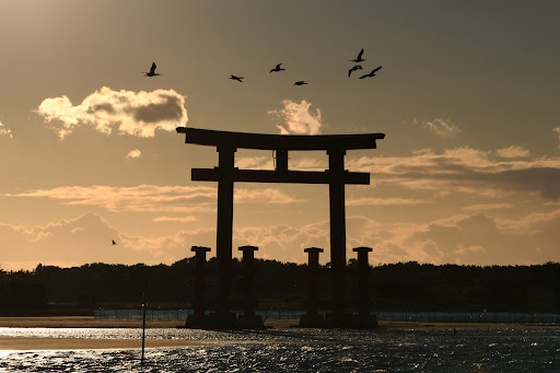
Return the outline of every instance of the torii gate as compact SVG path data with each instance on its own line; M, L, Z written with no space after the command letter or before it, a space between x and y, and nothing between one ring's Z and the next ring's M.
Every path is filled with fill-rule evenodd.
M288 183L329 184L330 224L330 254L332 273L332 311L334 315L341 315L345 312L346 300L345 269L346 265L345 188L345 184L355 184L368 185L370 181L370 173L350 172L344 169L344 157L347 150L368 149L376 149L376 140L385 138L383 133L363 134L320 135L283 135L244 133L179 127L175 130L186 135L186 143L208 146L214 146L219 154L217 167L210 169L194 167L191 171L191 181L213 181L218 183L217 202L217 229L216 252L218 281L216 314L230 315L230 299L233 221L234 182ZM248 170L234 167L234 154L238 148L276 151L276 162L274 170ZM288 169L288 151L316 151L325 150L329 158L329 168L324 171L297 171Z

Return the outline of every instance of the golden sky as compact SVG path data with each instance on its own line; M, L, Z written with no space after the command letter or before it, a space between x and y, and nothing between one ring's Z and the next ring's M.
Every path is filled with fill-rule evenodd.
M209 246L215 252L216 184L190 181L190 168L217 166L216 149L184 144L184 135L174 132L177 126L246 132L320 134L385 133L376 150L348 151L346 169L371 173L371 186L346 186L348 259L353 257L352 247L372 246L371 264L416 260L423 263L494 264L532 264L560 260L560 106L558 102L560 82L560 4L553 2L499 1L271 1L3 0L0 20L0 266L3 270L31 269L39 263L66 266L93 262L167 264L191 255L190 246ZM328 189L324 185L236 184L233 246L258 245L257 257L305 263L304 247L325 247L321 262L328 261ZM320 152L290 154L290 169L325 170L328 156ZM236 166L243 168L273 168L271 153L241 150L236 153ZM362 68L347 76L360 49L364 48ZM160 76L145 77L153 61ZM375 77L358 78L381 65ZM242 83L229 79L231 74L245 77ZM286 71L269 72L279 62ZM308 85L293 85L303 79Z

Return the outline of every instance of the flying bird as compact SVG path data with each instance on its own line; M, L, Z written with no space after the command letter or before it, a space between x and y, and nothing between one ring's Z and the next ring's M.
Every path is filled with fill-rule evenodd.
M369 73L361 76L360 77L359 79L363 79L369 77L374 77L376 72L382 68L382 66L380 66L376 68Z
M144 72L145 76L150 77L159 76L160 74L155 72L157 66L154 61L152 64L149 72Z
M355 59L349 60L350 61L358 63L365 61L366 60L362 58L364 51L363 47Z
M242 77L231 74L229 79L235 80L239 82L243 82L241 81L245 78L243 77Z
M354 72L356 70L361 70L362 68L362 66L360 65L356 65L354 66L350 69L349 69L348 73L348 77L350 77L353 71Z
M281 67L282 63L277 64L273 69L271 69L269 73L275 72L284 71L285 69Z
M116 241L115 240L111 240L112 244L112 245L116 245Z
M294 84L294 85L299 86L308 84L307 82L303 81L296 81Z

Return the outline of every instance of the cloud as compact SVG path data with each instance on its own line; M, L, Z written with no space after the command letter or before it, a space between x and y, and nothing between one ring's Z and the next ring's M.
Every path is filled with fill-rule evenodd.
M463 208L463 210L468 211L484 211L502 209L510 209L514 207L512 204L508 203L491 203L487 204L482 204L467 206Z
M128 158L137 158L141 157L142 153L139 149L134 149L130 151L129 151L126 156Z
M103 87L84 99L81 104L74 106L66 96L48 98L42 101L37 110L47 123L49 128L56 132L61 139L69 135L78 127L85 126L94 128L98 132L108 135L115 131L121 134L142 137L154 137L156 130L174 131L177 126L185 125L188 119L185 104L185 97L172 90L156 90L152 92L141 91L137 92L123 90L115 91L108 87Z
M456 125L449 119L434 118L433 120L428 120L422 121L415 119L413 121L413 125L417 125L422 128L426 129L435 134L442 137L448 137L453 136L461 132L461 129Z
M560 209L542 214L531 214L517 218L499 219L480 213L456 215L423 223L401 221L394 223L384 223L364 217L352 216L347 217L347 242L349 247L368 246L374 248L370 261L374 263L388 263L400 261L418 261L424 263L444 264L448 263L482 265L540 264L550 260L560 261L560 253L555 245L560 238L560 231L556 228L560 222ZM353 255L348 251L348 256Z
M397 157L363 157L347 160L347 168L353 170L371 172L374 176L377 183L397 184L409 189L431 191L441 194L460 193L477 195L495 198L515 195L521 192L551 200L560 200L560 158L546 157L527 159L496 159L492 151L482 151L467 147L461 147L437 153L427 149L415 152L411 156Z
M280 131L281 134L302 134L315 135L321 133L321 129L323 125L321 122L321 111L317 108L315 114L310 113L310 108L311 104L303 99L299 104L287 99L282 101L284 108L280 110L269 110L268 114L276 116L284 120L285 124L280 124L276 126Z
M0 224L0 234L4 247L2 254L2 269L7 270L32 269L39 264L68 267L97 262L127 264L144 263L149 264L170 263L192 255L184 248L189 244L194 245L199 243L207 245L215 241L215 230L199 230L179 231L172 235L152 236L135 236L121 232L100 216L92 213L87 213L74 218L60 220L26 229L20 226L12 226ZM117 246L110 243L113 239L117 242Z
M11 130L9 128L5 127L3 123L1 121L0 124L0 138L4 137L13 138Z
M289 204L301 201L279 190L274 188L256 189L252 189L236 188L234 192L234 199L235 203L239 203L278 204Z
M329 247L329 225L328 221L322 221L300 226L292 226L285 224L261 227L249 226L240 227L234 231L233 243L234 247L250 244L259 247L259 258L280 260L286 262L294 262L303 263L307 261L307 255L303 250L308 247L323 247L327 253L322 255L320 259L323 264L330 261L327 248Z
M560 125L559 127L555 127L552 131L557 135L559 142L558 146L560 149Z
M510 159L517 158L524 158L530 156L530 151L520 146L517 146L513 145L506 148L504 148L496 150L496 154L501 157L504 158Z
M2 264L3 269L17 270L23 268L34 268L38 263L69 266L80 265L86 262L131 263L130 251L121 246L115 249L111 244L111 238L120 241L119 232L98 215L88 213L72 219L65 219L27 229L17 226L0 226L0 235L5 246L3 251Z
M260 156L250 157L240 157L235 159L235 167L242 169L272 169L273 165L273 155L267 157Z
M430 204L434 202L420 199L404 198L381 198L365 197L363 198L347 198L346 203L347 206L410 206L424 204Z
M197 220L197 218L193 216L180 217L168 216L162 216L152 219L152 221L157 222L171 222L188 223L193 222Z
M352 248L363 246L374 248L369 261L374 264L407 261L416 261L424 263L444 264L448 263L482 265L540 264L550 260L560 260L560 253L557 249L556 244L560 238L560 231L553 226L560 223L560 214L552 212L540 217L526 216L519 220L528 222L514 230L506 224L512 224L519 219L504 220L491 217L480 213L455 215L444 219L434 220L423 223L402 221L394 222L381 222L362 216L351 215L347 216L346 259L355 258ZM259 257L284 261L306 262L307 258L303 251L305 247L317 246L326 250L320 257L322 264L330 261L329 221L318 221L314 223L298 226L283 224L262 227L250 226L241 226L234 231L234 247L247 244L259 246Z
M59 200L68 205L96 207L111 211L151 213L175 213L214 212L216 207L216 187L202 186L166 186L144 185L133 187L99 186L88 187L76 186L66 186L47 189L27 191L16 194L4 194L8 197L31 198L45 198ZM286 204L299 202L291 196L277 189L270 188L255 190L240 188L236 188L234 198L236 203Z
M122 211L149 213L174 212L181 213L206 209L213 212L216 195L216 188L204 186L191 187L185 186L166 186L144 185L132 187L118 187L98 185L89 187L75 186L65 186L48 189L33 190L5 196L24 198L45 198L59 200L68 205L96 207L112 211Z
M557 243L560 239L560 209L556 208L548 211L504 219L499 219L479 213L456 215L423 223L403 221L383 222L362 216L351 215L347 216L347 259L355 258L352 248L362 246L373 247L373 252L369 258L372 264L414 261L425 263L444 264L448 263L481 265L508 264L537 264L552 260L560 262L560 253L557 249ZM39 263L64 266L71 266L94 262L133 264L141 262L147 264L170 263L193 255L187 248L196 245L212 248L211 256L215 256L216 228L184 229L171 234L155 235L133 235L120 231L97 214L88 213L74 218L60 220L26 229L20 226L0 224L0 235L5 249L2 258L2 268L6 270L17 270L21 268L33 268ZM304 263L308 260L302 249L313 246L322 247L325 251L320 258L322 264L330 261L328 219L302 225L276 224L265 226L242 225L235 229L232 244L234 248L249 244L259 247L258 258ZM188 218L181 221L166 216L159 218L160 222L193 222ZM118 246L110 245L110 239L116 239ZM240 256L239 251L233 250L233 256Z

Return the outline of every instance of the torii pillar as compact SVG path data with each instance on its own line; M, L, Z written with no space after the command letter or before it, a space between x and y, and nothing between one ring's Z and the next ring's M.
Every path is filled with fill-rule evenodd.
M219 166L220 173L218 182L217 201L217 224L216 249L217 271L218 275L217 282L217 294L216 313L224 315L230 313L231 281L231 268L232 256L233 218L234 178L233 174L234 166L234 154L237 149L226 146L221 146L217 148L219 155Z
M332 304L332 311L335 316L341 315L345 312L346 300L346 235L345 212L345 204L344 161L345 151L341 149L328 150L329 160L329 169L327 172L331 174L329 186L330 226L330 248L332 279L332 291L333 295Z

